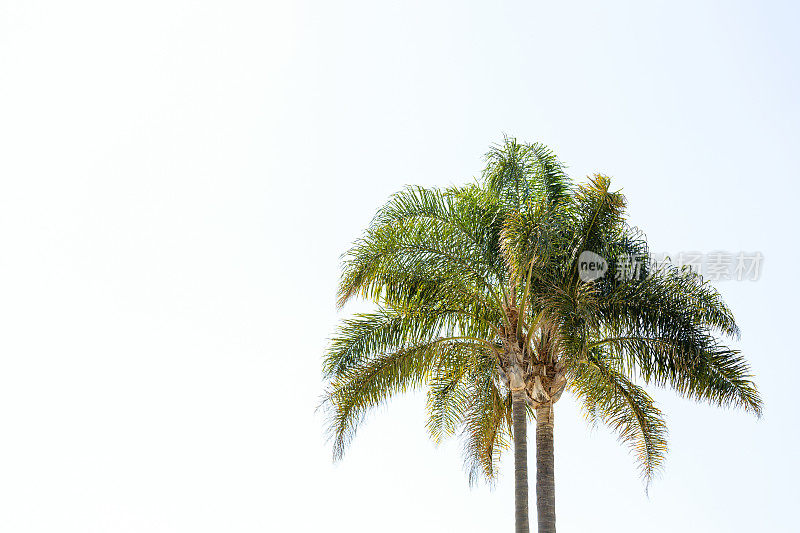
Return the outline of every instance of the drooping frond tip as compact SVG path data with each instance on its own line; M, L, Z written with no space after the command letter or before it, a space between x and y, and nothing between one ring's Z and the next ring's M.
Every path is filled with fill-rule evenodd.
M584 413L590 422L599 419L615 433L620 441L628 446L635 457L639 466L639 471L647 487L662 467L667 453L667 428L662 414L646 391L631 381L621 373L597 357L592 357L577 370L570 388L581 400Z

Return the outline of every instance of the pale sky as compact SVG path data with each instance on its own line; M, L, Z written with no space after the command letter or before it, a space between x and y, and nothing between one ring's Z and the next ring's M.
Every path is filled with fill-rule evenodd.
M363 2L0 1L0 530L10 532L96 532L433 531L454 532L513 531L512 457L507 456L498 486L469 488L457 440L437 447L425 436L423 394L399 398L369 418L343 461L334 465L316 408L322 389L320 357L336 322L354 309L334 309L339 257L389 195L407 184L438 186L464 183L480 173L483 153L504 134L551 145L579 181L592 172L608 173L629 198L631 221L646 232L655 251L760 251L765 257L760 281L718 282L744 333L738 345L749 357L766 404L763 420L682 400L668 391L653 391L668 419L671 448L663 474L646 496L633 459L604 427L589 431L571 398L556 406L556 483L560 532L698 532L793 531L798 499L797 329L798 273L797 203L800 173L800 9L791 2Z

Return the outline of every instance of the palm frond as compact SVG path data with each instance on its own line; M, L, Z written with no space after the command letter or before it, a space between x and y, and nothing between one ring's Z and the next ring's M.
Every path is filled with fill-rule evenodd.
M457 353L468 356L475 351L485 349L479 345L469 341L441 338L403 348L391 353L376 355L347 370L334 380L325 394L320 407L327 413L329 438L333 441L334 458L341 458L347 446L355 435L358 426L370 409L387 401L395 394L420 387L428 381L431 372L439 360Z
M452 191L447 194L418 188L396 197L381 211L363 237L357 241L345 256L339 291L339 305L343 304L352 297L359 296L376 301L381 298L412 299L416 290L430 290L441 284L465 287L468 291L491 299L500 306L504 274L497 250L497 239L492 235L500 230L491 228L492 211L466 192Z
M492 365L484 365L483 371L475 373L471 378L468 389L466 408L464 413L461 434L463 445L464 465L469 477L469 482L472 486L482 479L492 483L497 479L498 467L503 451L508 449L512 432L511 407L511 392L501 390L497 385Z
M667 450L667 429L661 412L655 405L652 399L643 389L632 382L621 372L613 368L608 359L593 354L576 369L570 388L582 402L584 412L590 422L600 419L617 434L620 441L628 445L638 462L641 475L648 485L663 464Z
M493 146L485 156L486 163L483 178L488 190L509 208L515 211L521 211L543 199L549 205L565 202L568 198L571 185L570 180L565 171L565 166L547 146L539 143L528 144L520 143L515 139L506 136L502 143Z

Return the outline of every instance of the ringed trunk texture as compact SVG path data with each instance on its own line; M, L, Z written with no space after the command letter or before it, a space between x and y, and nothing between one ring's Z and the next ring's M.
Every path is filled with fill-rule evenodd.
M554 426L553 405L547 404L536 409L536 457L537 461L536 474L536 484L538 527L538 533L556 533L554 468L554 447L553 430ZM516 429L516 417L515 419L515 431Z
M523 388L518 390L512 390L512 410L514 437L515 490L515 533L529 533L528 494L527 447L526 393Z

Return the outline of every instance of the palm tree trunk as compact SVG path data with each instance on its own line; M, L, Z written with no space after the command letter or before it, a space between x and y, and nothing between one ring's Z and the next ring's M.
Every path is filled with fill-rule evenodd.
M528 498L527 446L526 393L524 389L512 390L512 408L514 439L515 487L515 533L529 533Z
M552 404L548 404L536 409L536 456L537 460L536 477L538 528L539 533L556 533L554 470L554 445L553 434L554 420Z

